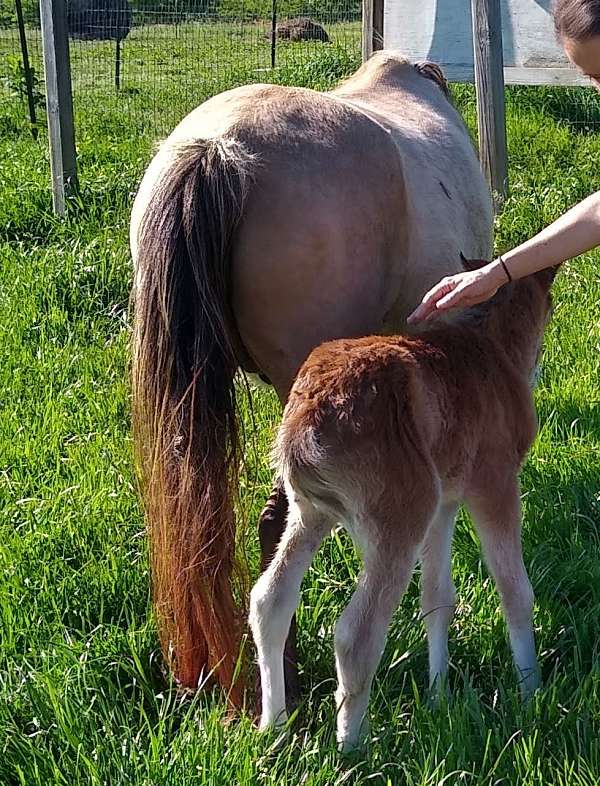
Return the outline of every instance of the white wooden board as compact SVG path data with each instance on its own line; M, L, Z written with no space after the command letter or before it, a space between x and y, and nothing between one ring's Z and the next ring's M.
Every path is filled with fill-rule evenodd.
M451 81L472 81L474 77L471 8L470 0L385 0L384 37L385 48L398 50L413 60L426 59L439 63ZM590 84L588 80L571 67L561 47L556 40L551 14L551 0L501 0L505 78L506 83L535 84Z

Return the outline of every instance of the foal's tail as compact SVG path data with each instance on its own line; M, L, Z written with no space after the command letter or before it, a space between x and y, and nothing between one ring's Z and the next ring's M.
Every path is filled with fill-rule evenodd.
M227 690L234 705L242 702L242 683L235 675L240 643L242 611L234 600L232 585L244 577L235 560L235 524L234 505L240 449L235 407L236 329L230 309L232 235L242 215L253 168L252 156L235 139L221 139L196 141L181 148L157 185L140 227L134 303L133 372L134 432L135 448L142 479L150 544L154 600L163 651L180 685L193 690L211 671Z

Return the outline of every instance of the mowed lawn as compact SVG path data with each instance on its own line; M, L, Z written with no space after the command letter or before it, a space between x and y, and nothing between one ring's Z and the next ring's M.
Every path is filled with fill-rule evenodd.
M413 582L395 618L371 699L372 734L365 752L343 761L334 750L332 629L353 588L359 564L347 537L336 537L325 543L305 581L299 613L300 662L306 697L284 740L277 734L258 735L249 716L231 721L218 692L182 701L163 676L150 600L146 544L131 462L128 368L130 263L126 230L132 197L156 138L143 119L129 123L116 102L112 112L76 99L82 189L65 223L51 217L45 136L35 143L12 114L4 117L0 151L0 506L0 785L21 786L241 784L333 786L337 784L596 784L600 778L600 252L593 253L565 268L555 286L555 314L547 332L542 373L537 393L541 432L522 475L525 556L537 599L535 623L544 687L527 707L520 704L498 599L467 517L461 518L455 540L454 573L460 602L451 633L451 699L434 711L427 704L426 646L419 616L417 580ZM512 194L497 225L498 251L526 238L578 199L599 187L600 120L595 93L513 88L508 101ZM248 537L252 576L257 574L255 519L269 489L268 451L280 413L273 395L255 391L252 412L243 396L239 404L250 435L242 496L250 518ZM279 80L327 86L349 65L332 49L278 75ZM472 128L474 111L472 90L458 87L455 96Z

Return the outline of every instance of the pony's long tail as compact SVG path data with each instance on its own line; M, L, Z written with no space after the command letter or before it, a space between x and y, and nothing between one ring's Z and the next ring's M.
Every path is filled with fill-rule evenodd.
M230 700L238 706L242 700L242 684L235 674L240 642L242 611L234 599L234 580L243 576L235 559L235 520L234 507L240 451L235 408L236 330L230 311L231 246L233 233L242 215L252 172L252 156L234 138L196 141L181 147L156 187L140 227L134 294L133 374L134 442L142 480L150 544L154 598L162 648L179 684L194 690L211 672L229 692Z

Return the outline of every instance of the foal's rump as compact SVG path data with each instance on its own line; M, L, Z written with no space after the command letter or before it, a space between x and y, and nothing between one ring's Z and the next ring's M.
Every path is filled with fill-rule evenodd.
M406 351L395 338L368 337L352 341L344 340L329 342L313 351L301 369L290 393L277 439L275 452L279 473L292 488L347 524L360 543L369 528L386 529L392 544L398 537L415 546L421 542L439 503L441 485L431 452L431 430L426 411L419 404L420 382Z

